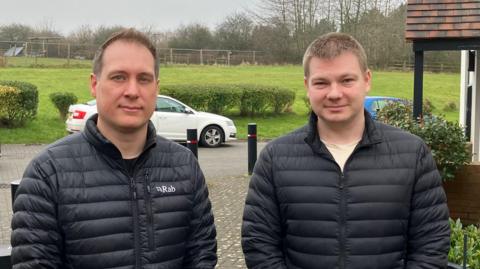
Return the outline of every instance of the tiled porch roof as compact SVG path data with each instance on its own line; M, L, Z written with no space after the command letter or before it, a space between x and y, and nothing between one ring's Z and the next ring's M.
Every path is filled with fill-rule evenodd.
M408 0L406 26L405 38L409 41L419 40L419 39L468 38L480 37L480 0Z

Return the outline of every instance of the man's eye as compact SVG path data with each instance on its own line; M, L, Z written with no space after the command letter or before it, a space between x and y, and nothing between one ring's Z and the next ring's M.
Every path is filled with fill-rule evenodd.
M125 76L121 75L115 75L111 77L112 80L117 81L121 81L125 80Z
M139 78L139 81L142 83L148 83L152 82L152 78L148 77L145 77L143 76Z
M355 82L354 81L354 79L352 78L347 78L343 80L343 83L347 83L347 84Z

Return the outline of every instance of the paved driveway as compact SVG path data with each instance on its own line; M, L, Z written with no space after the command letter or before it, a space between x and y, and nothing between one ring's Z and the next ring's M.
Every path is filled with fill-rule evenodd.
M199 148L199 163L205 175L209 188L217 229L218 251L218 268L230 269L235 268L245 268L240 242L240 228L245 196L249 183L247 156L247 142L233 142L218 148ZM11 202L9 185L11 181L20 179L26 166L33 156L43 149L46 145L2 145L0 161L0 244L8 244L10 239ZM263 147L266 143L258 143L258 154Z
M204 174L207 179L214 179L220 177L226 177L244 175L248 173L247 152L247 143L240 141L234 141L217 148L206 148L200 147L198 153L199 162ZM1 146L2 157L0 157L0 184L8 184L14 180L20 179L25 168L33 157L43 149L46 145L31 145L5 144ZM260 142L257 151L259 153L266 143Z

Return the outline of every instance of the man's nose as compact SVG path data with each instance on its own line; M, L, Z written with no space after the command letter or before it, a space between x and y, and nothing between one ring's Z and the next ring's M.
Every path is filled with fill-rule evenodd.
M341 86L337 83L332 83L330 86L330 90L327 95L327 98L332 99L336 99L341 98L343 94Z
M140 88L139 89L139 84L136 79L130 79L127 84L127 88L125 90L124 95L128 97L134 98L138 97Z

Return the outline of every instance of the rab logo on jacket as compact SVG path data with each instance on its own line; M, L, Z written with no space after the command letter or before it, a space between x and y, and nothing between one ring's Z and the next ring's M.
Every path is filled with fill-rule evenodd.
M176 191L175 187L171 185L170 186L166 186L164 185L162 186L157 186L156 189L158 192L167 193L172 193Z

